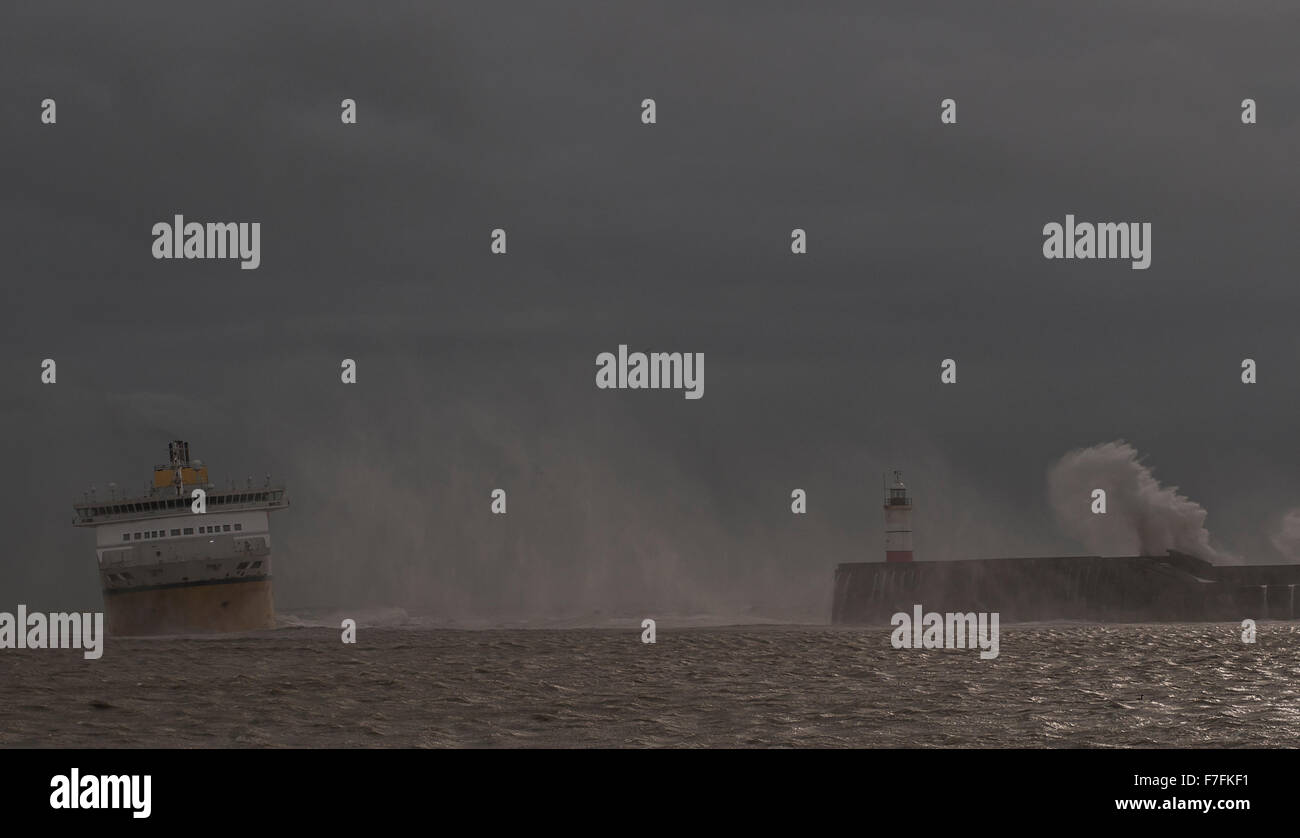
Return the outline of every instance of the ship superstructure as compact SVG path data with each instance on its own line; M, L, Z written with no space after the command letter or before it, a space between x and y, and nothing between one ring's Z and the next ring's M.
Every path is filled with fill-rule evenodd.
M123 496L113 488L107 500L89 495L75 506L75 526L94 528L108 634L123 635L251 630L274 627L269 512L289 506L284 486L272 484L269 476L257 487L250 478L244 487L217 488L208 480L208 470L200 460L191 460L187 441L170 442L168 463L155 466L152 486L145 495ZM196 504L195 489L203 490L202 504Z

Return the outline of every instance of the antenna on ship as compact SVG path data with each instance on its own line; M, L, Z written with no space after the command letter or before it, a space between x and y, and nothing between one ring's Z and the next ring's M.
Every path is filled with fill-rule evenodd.
M189 458L188 443L182 440L175 440L169 443L169 463L174 471L173 484L176 488L177 496L183 496L183 469L188 463Z

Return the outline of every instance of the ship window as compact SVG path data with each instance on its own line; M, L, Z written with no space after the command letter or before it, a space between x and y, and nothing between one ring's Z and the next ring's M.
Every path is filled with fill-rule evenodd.
M124 533L123 536L123 541L130 541L131 539L131 534L129 533Z
M223 531L227 532L231 531L231 525L227 524L222 526Z
M184 535L190 535L194 534L194 529L192 528L185 528L184 531Z
M262 565L262 561L258 561L254 562L251 566L253 569L260 568Z
M237 531L242 531L242 524L238 523L237 522L234 526L234 530Z
M134 535L134 539L139 541L142 537L142 533L140 532L135 532Z
M170 535L173 536L179 536L181 533L180 529L171 529L170 531Z
M242 570L248 567L249 562L245 561L237 564L236 569L238 570Z

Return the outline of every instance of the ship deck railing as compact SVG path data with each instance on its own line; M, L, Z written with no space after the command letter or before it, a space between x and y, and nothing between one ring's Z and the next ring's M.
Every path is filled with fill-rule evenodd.
M192 500L191 496L161 497L155 494L130 498L116 499L106 502L90 501L74 505L75 517L73 523L77 526L92 526L115 520L141 520L153 518L174 517L191 509ZM286 497L285 487L281 485L255 489L217 490L204 489L207 493L205 501L207 508L219 507L221 511L256 509L272 510L287 507L289 503Z

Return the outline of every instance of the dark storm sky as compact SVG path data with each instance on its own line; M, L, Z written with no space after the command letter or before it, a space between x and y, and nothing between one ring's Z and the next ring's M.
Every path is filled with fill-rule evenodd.
M1 366L6 554L0 562L0 608L91 608L99 602L91 533L70 527L71 503L92 484L144 485L170 438L185 438L219 481L272 472L288 481L294 506L274 519L278 603L285 608L397 607L447 617L696 612L826 618L833 564L880 554L879 473L902 467L915 491L918 558L1081 551L1059 533L1045 499L1045 469L1068 450L1123 437L1139 449L1160 478L1206 506L1216 540L1256 561L1279 560L1268 540L1281 515L1299 505L1296 206L1300 188L1300 99L1295 48L1300 11L1293 3L942 4L778 3L129 3L10 3L0 15L0 225L6 245ZM595 356L618 347L706 354L705 397L595 389ZM152 259L150 227L178 213L193 221L261 221L263 265ZM1069 212L1083 220L1152 222L1153 263L1044 261L1041 228ZM507 517L487 513L493 487L510 493ZM792 488L809 491L809 515L789 514ZM357 99L359 125L340 124L339 100ZM492 228L508 230L509 255L489 254ZM789 253L793 227L809 231L809 255ZM1239 383L1243 357L1259 361L1259 385ZM939 101L957 99L959 124L940 125ZM338 382L343 357L359 361L359 384ZM1258 100L1259 125L1241 125L1239 102ZM957 360L959 383L940 386L939 362ZM58 100L58 125L39 124L43 98ZM641 125L639 103L656 98L659 124ZM44 357L58 361L58 384L39 383Z

